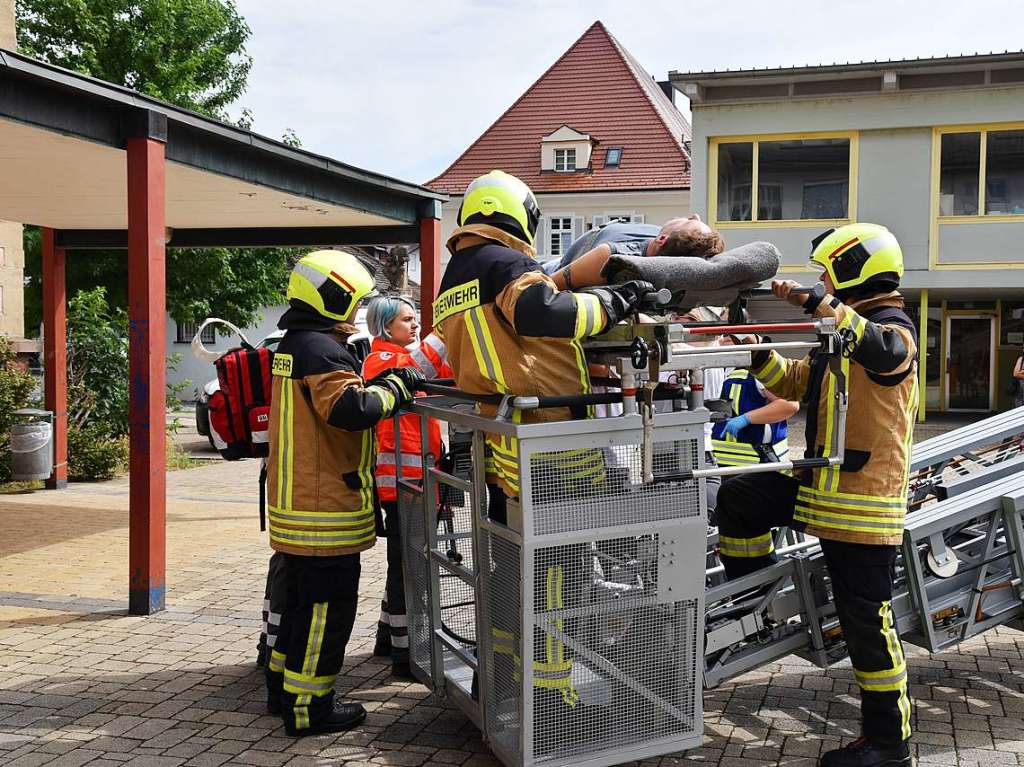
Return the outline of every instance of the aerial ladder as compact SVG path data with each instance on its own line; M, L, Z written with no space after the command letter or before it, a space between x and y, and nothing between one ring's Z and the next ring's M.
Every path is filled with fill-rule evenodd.
M411 667L415 676L437 694L447 697L477 725L495 754L507 765L611 765L694 748L702 740L702 691L795 653L825 668L847 657L818 541L786 529L776 531L778 563L750 575L727 582L716 554L717 530L709 528L704 484L712 476L841 465L843 439L834 455L739 467L708 467L704 461L704 424L726 416L721 403L703 399L703 370L713 367L747 367L755 350L826 354L836 361L843 348L831 319L763 325L685 324L667 321L628 324L586 345L587 360L611 370L607 391L577 396L473 395L436 382L409 409L422 419L435 418L448 425L452 458L439 467L423 441L424 480L399 479ZM1024 598L1021 514L1024 510L1024 408L922 442L914 447L904 539L898 559L894 603L898 629L906 640L935 653L1020 616ZM488 516L487 437L515 440L521 488L502 522ZM615 408L609 417L524 424L512 417L517 410L601 404ZM583 489L565 468L583 451L601 451L606 469L601 480ZM693 344L729 332L764 333L791 339L723 348ZM835 390L845 434L845 383ZM498 406L493 419L474 412L480 401Z

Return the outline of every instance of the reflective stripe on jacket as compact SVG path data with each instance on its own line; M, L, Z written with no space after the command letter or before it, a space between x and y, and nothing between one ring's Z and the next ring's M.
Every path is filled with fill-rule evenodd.
M443 359L444 346L436 336L430 335L413 352L395 343L376 338L372 341L370 353L363 364L363 378L369 380L392 368L419 367L428 378L446 377L452 374ZM377 449L375 475L379 498L383 501L393 501L397 499L397 471L395 455L395 445L394 418L387 418L376 424ZM418 479L422 477L422 466L420 417L411 413L400 416L399 444L402 455L403 478ZM428 448L436 460L440 458L441 450L440 426L435 419L428 419ZM428 368L424 369L418 360L424 360Z
M480 394L564 395L590 393L591 387L581 340L602 331L608 318L595 295L560 291L532 257L533 249L498 229L485 225L471 225L457 229L447 243L453 256L447 267L434 308L436 331L445 343L458 388ZM497 481L509 496L519 495L518 446L515 439L488 436L490 481ZM584 485L604 480L604 463L600 450L569 450L543 459L557 468L571 467L575 481ZM567 407L513 412L512 420L519 423L565 420L573 415ZM498 411L495 405L479 404L480 413L491 418ZM575 414L586 417L586 410Z
M768 446L774 459L788 460L787 422L783 420L770 424L751 424L741 430L737 437L725 432L725 421L715 423L712 429L712 444L715 457L719 465L728 466L752 465L767 460L768 452L761 446ZM756 377L748 369L738 368L728 374L722 387L721 398L730 402L732 418L765 406L769 401L758 388Z
M375 448L373 426L392 412L395 398L379 387L365 387L357 372L358 363L343 341L355 328L343 325L341 334L308 330L288 330L277 348L273 365L273 395L269 429L270 438L267 491L270 545L275 550L303 556L334 556L354 553L370 548L375 543L373 468Z
M838 403L846 394L848 405L843 466L808 471L799 488L794 518L809 534L825 539L880 545L898 545L902 539L911 446L918 404L917 339L913 323L902 310L904 300L895 292L845 304L827 297L814 312L815 318L834 317L844 347L839 364L846 378L846 392L840 390L837 377L829 368L827 359L815 354L798 361L785 359L775 352L756 355L752 371L771 392L785 399L805 399L807 406L807 457L836 454L840 436L837 431Z

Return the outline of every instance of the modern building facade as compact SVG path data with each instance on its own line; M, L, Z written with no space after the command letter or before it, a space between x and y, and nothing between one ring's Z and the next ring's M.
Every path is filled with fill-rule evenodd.
M692 206L723 234L729 247L756 240L770 240L783 251L785 276L809 282L818 278L805 268L812 238L827 228L858 220L886 224L899 238L907 264L903 292L920 325L922 397L928 410L985 411L1007 408L1010 373L1024 343L1024 53L779 69L669 74L669 81L692 107Z
M426 185L452 197L443 207L442 240L446 239L456 227L456 217L463 191L473 179L496 168L520 177L536 194L543 216L536 239L539 259L560 257L570 242L587 230L615 219L656 224L688 212L690 161L686 145L690 137L690 125L658 84L600 22L596 22L447 169Z

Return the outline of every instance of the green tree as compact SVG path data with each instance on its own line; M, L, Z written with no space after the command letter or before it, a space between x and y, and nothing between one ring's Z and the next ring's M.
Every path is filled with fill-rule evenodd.
M252 324L257 318L261 307L282 303L288 272L295 257L293 250L282 248L255 248L233 249L214 248L210 249L168 249L166 258L167 310L177 322L197 322L209 316L219 316L241 326ZM67 294L72 297L82 290L102 287L111 307L127 309L127 252L123 251L77 251L68 255L66 273ZM42 320L41 269L41 240L38 228L25 227L25 319L26 335L35 336Z
M245 88L252 61L244 49L251 32L232 0L16 0L18 49L31 56L136 90L183 107L214 116L223 116L225 108L237 100Z
M237 100L245 88L252 61L244 49L250 30L232 0L17 0L18 44L23 53L225 120L225 108ZM197 321L214 314L241 325L252 324L261 307L281 302L292 250L277 248L167 250L167 309L178 322ZM81 251L69 255L67 266L68 295L101 286L113 308L127 308L126 252L122 251ZM38 229L25 227L26 268L25 315L27 335L35 335L41 320L41 244ZM253 114L244 108L238 125L251 130ZM296 133L288 128L282 140L293 147L301 145Z

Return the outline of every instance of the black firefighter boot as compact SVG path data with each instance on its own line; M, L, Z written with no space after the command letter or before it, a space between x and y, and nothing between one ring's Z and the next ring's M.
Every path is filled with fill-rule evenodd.
M863 736L844 747L826 752L820 760L821 767L909 767L912 763L909 745L907 740L895 746L882 746L873 744Z
M309 726L301 729L296 728L294 724L294 715L289 715L290 711L285 711L284 721L286 733L294 737L301 737L307 735L343 732L356 726L366 719L366 711L360 703L345 703L334 699L332 709L326 713L317 715L315 719L311 719Z

